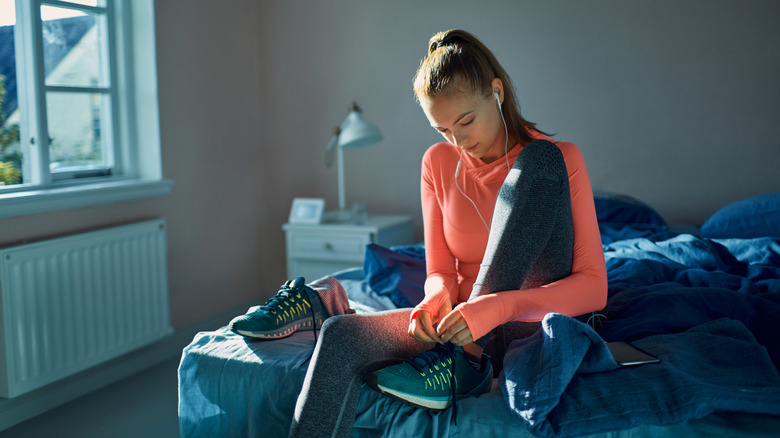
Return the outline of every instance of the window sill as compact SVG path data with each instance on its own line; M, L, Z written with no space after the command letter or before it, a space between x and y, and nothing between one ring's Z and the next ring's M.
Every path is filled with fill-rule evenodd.
M26 215L98 205L169 195L174 181L166 179L159 180L130 180L99 183L59 188L0 194L0 218Z

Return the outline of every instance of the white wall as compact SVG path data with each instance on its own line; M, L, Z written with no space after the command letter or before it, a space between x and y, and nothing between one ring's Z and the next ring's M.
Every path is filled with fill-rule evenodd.
M303 178L282 192L288 195L324 196L335 204L335 172L322 169L321 154L331 129L344 117L348 102L354 98L364 107L365 116L379 125L387 139L377 147L348 153L347 197L367 201L370 210L417 214L419 161L424 149L437 138L412 98L409 83L434 31L460 27L477 34L496 54L514 80L525 115L542 129L559 134L554 138L576 142L586 158L594 188L631 194L654 206L671 222L699 223L724 203L747 196L780 190L780 179L775 176L780 156L780 56L780 2L766 1L657 0L650 2L616 0L500 1L311 1L262 1L260 23L263 42L263 113L267 118L263 135L281 162L296 162Z
M780 26L780 3L774 1L658 0L647 2L616 0L398 1L332 0L159 0L155 3L164 176L176 182L168 197L0 220L0 245L159 215L168 221L172 322L178 327L249 300L261 301L273 293L285 278L283 225L293 196L325 197L332 208L337 202L336 171L324 167L324 151L334 127L342 121L352 100L358 100L366 117L381 127L386 140L375 147L347 152L347 197L367 202L369 211L415 215L420 233L419 162L426 147L439 139L412 98L411 79L433 32L457 26L473 32L492 48L514 79L526 116L561 139L576 142L585 156L595 188L629 193L655 206L669 221L697 223L727 202L750 195L780 190L776 172L780 131Z

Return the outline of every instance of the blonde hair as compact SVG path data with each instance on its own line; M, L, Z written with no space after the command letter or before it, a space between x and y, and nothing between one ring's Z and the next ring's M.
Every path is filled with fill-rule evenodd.
M442 93L451 92L456 85L467 85L472 93L480 93L485 97L492 94L491 82L495 78L501 79L504 90L504 100L502 108L510 137L525 144L532 141L531 131L539 131L534 123L528 121L521 116L511 79L490 50L477 38L466 31L453 29L437 33L429 41L427 57L422 61L415 75L413 83L415 96L419 102L420 97L432 98Z

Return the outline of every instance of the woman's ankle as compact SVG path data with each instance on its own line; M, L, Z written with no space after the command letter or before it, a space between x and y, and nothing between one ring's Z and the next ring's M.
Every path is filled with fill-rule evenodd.
M482 358L483 348L475 343L471 343L463 346L464 351L464 355L466 359L477 371L481 371L482 365Z
M484 349L480 346L475 343L471 343L463 346L464 352L473 356L476 358L481 358Z
M316 292L324 308L330 316L356 313L350 306L349 299L343 286L333 277L327 276L314 281L307 285Z

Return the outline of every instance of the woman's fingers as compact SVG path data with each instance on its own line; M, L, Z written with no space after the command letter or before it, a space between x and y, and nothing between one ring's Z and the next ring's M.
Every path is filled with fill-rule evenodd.
M452 342L453 344L461 346L473 342L473 338L466 322L459 311L456 309L455 311L451 312L444 317L438 326L437 332L440 338L443 342Z
M433 327L431 320L430 313L421 309L410 323L408 332L410 336L422 342L432 342L443 343L435 329Z
M452 337L448 341L452 343L459 346L464 346L473 342L474 341L469 329L466 326L466 328L458 332Z
M452 312L451 311L441 320L437 327L437 331L440 337L446 333L455 325L460 321L463 320L462 316L459 311Z

